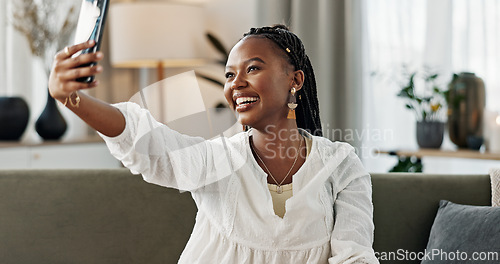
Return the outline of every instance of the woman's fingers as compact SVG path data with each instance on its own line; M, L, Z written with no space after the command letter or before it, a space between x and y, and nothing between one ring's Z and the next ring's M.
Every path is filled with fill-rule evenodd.
M73 92L77 90L93 88L97 86L98 82L96 81L89 83L76 82L76 79L95 75L102 72L102 66L94 64L103 58L103 54L101 52L82 54L75 56L74 55L80 51L95 46L95 41L88 41L73 46L69 46L58 52L55 56L51 72L49 78L49 91L52 97L62 102Z
M94 53L83 54L73 58L69 58L61 61L56 65L56 69L58 70L69 69L81 66L87 64L99 61L103 58L103 56L102 52L96 52Z
M53 70L58 71L63 71L67 69L71 69L99 61L103 58L102 52L95 52L83 54L78 55L73 57L73 55L85 49L93 47L95 45L95 41L91 40L91 41L84 42L79 44L67 47L60 51L56 54L54 64Z
M102 66L98 65L94 66L80 67L69 69L58 74L58 79L61 81L70 81L75 80L78 78L91 76L99 73L102 72Z
M62 50L57 53L55 57L56 60L63 60L69 58L75 54L76 53L84 49L90 48L94 46L95 45L95 41L94 40L90 40L85 42L71 46L68 46Z

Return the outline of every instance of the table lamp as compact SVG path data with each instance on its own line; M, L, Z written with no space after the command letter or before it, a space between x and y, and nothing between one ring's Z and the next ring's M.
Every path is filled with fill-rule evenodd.
M113 67L124 68L158 68L158 80L163 80L163 68L168 67L192 67L199 66L205 63L204 57L206 57L205 47L206 47L203 7L195 5L155 2L127 2L111 4L109 16L110 30L110 59Z
M196 104L195 108L204 107L201 93L198 88L197 94L193 94L193 90L183 87L183 89L170 89L164 81L164 68L195 67L205 64L207 41L205 37L204 9L198 5L161 2L124 2L110 4L109 16L110 60L113 67L122 68L157 68L159 85L146 91L140 90L142 100L150 102L146 107L152 112L158 113L155 118L164 123L170 122L175 114L188 107L185 103L179 106L179 101L184 102L189 98ZM177 101L172 101L172 98L177 98Z

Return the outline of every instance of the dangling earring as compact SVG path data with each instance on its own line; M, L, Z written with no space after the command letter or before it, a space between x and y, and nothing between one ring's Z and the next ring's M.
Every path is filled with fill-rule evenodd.
M291 90L291 91L288 98L288 103L289 111L287 117L287 119L296 119L295 113L295 109L298 105L296 102L296 98L295 96L296 90L294 86Z

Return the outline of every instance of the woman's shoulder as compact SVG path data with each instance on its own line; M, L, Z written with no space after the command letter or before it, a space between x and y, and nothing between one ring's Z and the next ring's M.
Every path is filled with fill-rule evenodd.
M209 141L214 142L222 143L223 144L228 143L232 145L243 147L247 143L248 139L248 132L246 131L236 132L230 131L230 133L224 133L209 140Z
M336 141L332 141L323 137L314 137L317 141L317 146L319 155L321 158L324 165L331 168L331 179L336 187L337 190L341 190L344 188L355 179L369 175L367 171L366 171L353 146L346 142Z
M248 136L248 132L238 132L238 133L227 135L220 135L211 139L207 141L212 147L212 149L217 153L213 153L216 155L220 155L225 153L232 156L236 155L245 158L247 153Z
M313 148L316 148L321 157L326 157L337 156L341 153L341 156L346 156L355 151L353 146L346 142L337 141L333 141L325 137L308 134L311 138L313 143Z

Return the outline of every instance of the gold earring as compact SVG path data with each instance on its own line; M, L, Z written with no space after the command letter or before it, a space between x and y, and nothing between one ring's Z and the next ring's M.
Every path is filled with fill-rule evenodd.
M297 88L293 87L290 92L288 99L288 103L289 111L287 117L287 119L296 119L295 113L295 109L298 105L296 102L296 96L295 98L296 89Z

